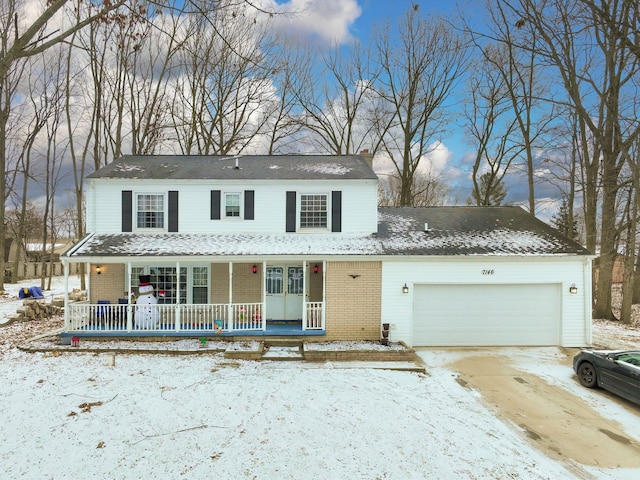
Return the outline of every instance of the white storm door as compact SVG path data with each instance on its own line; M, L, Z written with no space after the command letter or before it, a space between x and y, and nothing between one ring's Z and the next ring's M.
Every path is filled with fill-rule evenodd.
M304 295L304 270L302 266L287 266L287 290L285 300L285 320L297 320L302 319L302 310Z
M267 320L280 320L284 319L285 309L284 275L284 267L276 266L267 266L265 274L265 284Z

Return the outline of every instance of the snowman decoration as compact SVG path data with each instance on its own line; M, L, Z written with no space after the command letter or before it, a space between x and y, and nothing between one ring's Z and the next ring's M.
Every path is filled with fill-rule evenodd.
M157 307L157 300L154 295L154 287L150 283L150 275L144 275L139 277L139 286L138 290L139 294L136 301L135 323L138 328L145 329L153 328L158 324L159 318L159 313Z

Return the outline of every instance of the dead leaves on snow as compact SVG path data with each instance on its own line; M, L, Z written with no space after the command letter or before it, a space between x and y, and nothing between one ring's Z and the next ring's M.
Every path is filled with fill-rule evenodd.
M93 407L104 405L102 401L98 401L96 402L84 402L77 406L80 409L81 413L90 413ZM66 415L69 417L76 416L78 412L72 411Z
M81 409L81 413L86 413L91 412L92 407L104 405L102 401L99 401L95 402L84 402L77 407Z
M91 412L93 407L101 406L106 403L110 402L117 397L117 395L105 402L101 401L89 402L85 402L81 403L78 407L82 413L87 413ZM66 416L72 417L77 415L78 412L72 411Z

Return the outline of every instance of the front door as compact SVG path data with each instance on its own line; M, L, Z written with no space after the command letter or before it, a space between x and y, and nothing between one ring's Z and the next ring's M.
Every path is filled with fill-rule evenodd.
M265 281L267 320L301 320L302 316L302 309L304 294L304 278L303 267L298 265L290 265L288 266L267 266Z

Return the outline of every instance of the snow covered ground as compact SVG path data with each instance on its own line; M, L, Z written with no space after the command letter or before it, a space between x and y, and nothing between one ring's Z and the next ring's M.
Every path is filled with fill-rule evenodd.
M221 355L184 356L117 354L114 361L109 353L25 353L14 347L5 333L19 327L15 324L0 329L0 400L3 440L0 444L0 478L7 479L145 479L149 478L228 479L568 479L572 478L639 479L640 469L601 468L556 461L533 447L519 429L500 418L482 402L478 393L463 387L449 364L466 351L455 350L421 351L429 374L388 370L338 368L334 365L293 362L259 362L228 360ZM501 353L512 358L515 367L541 374L547 381L586 398L602 414L617 419L636 442L640 442L640 417L594 393L580 388L572 378L571 370L557 363L560 348L506 349ZM0 301L0 319L15 306L6 298Z

